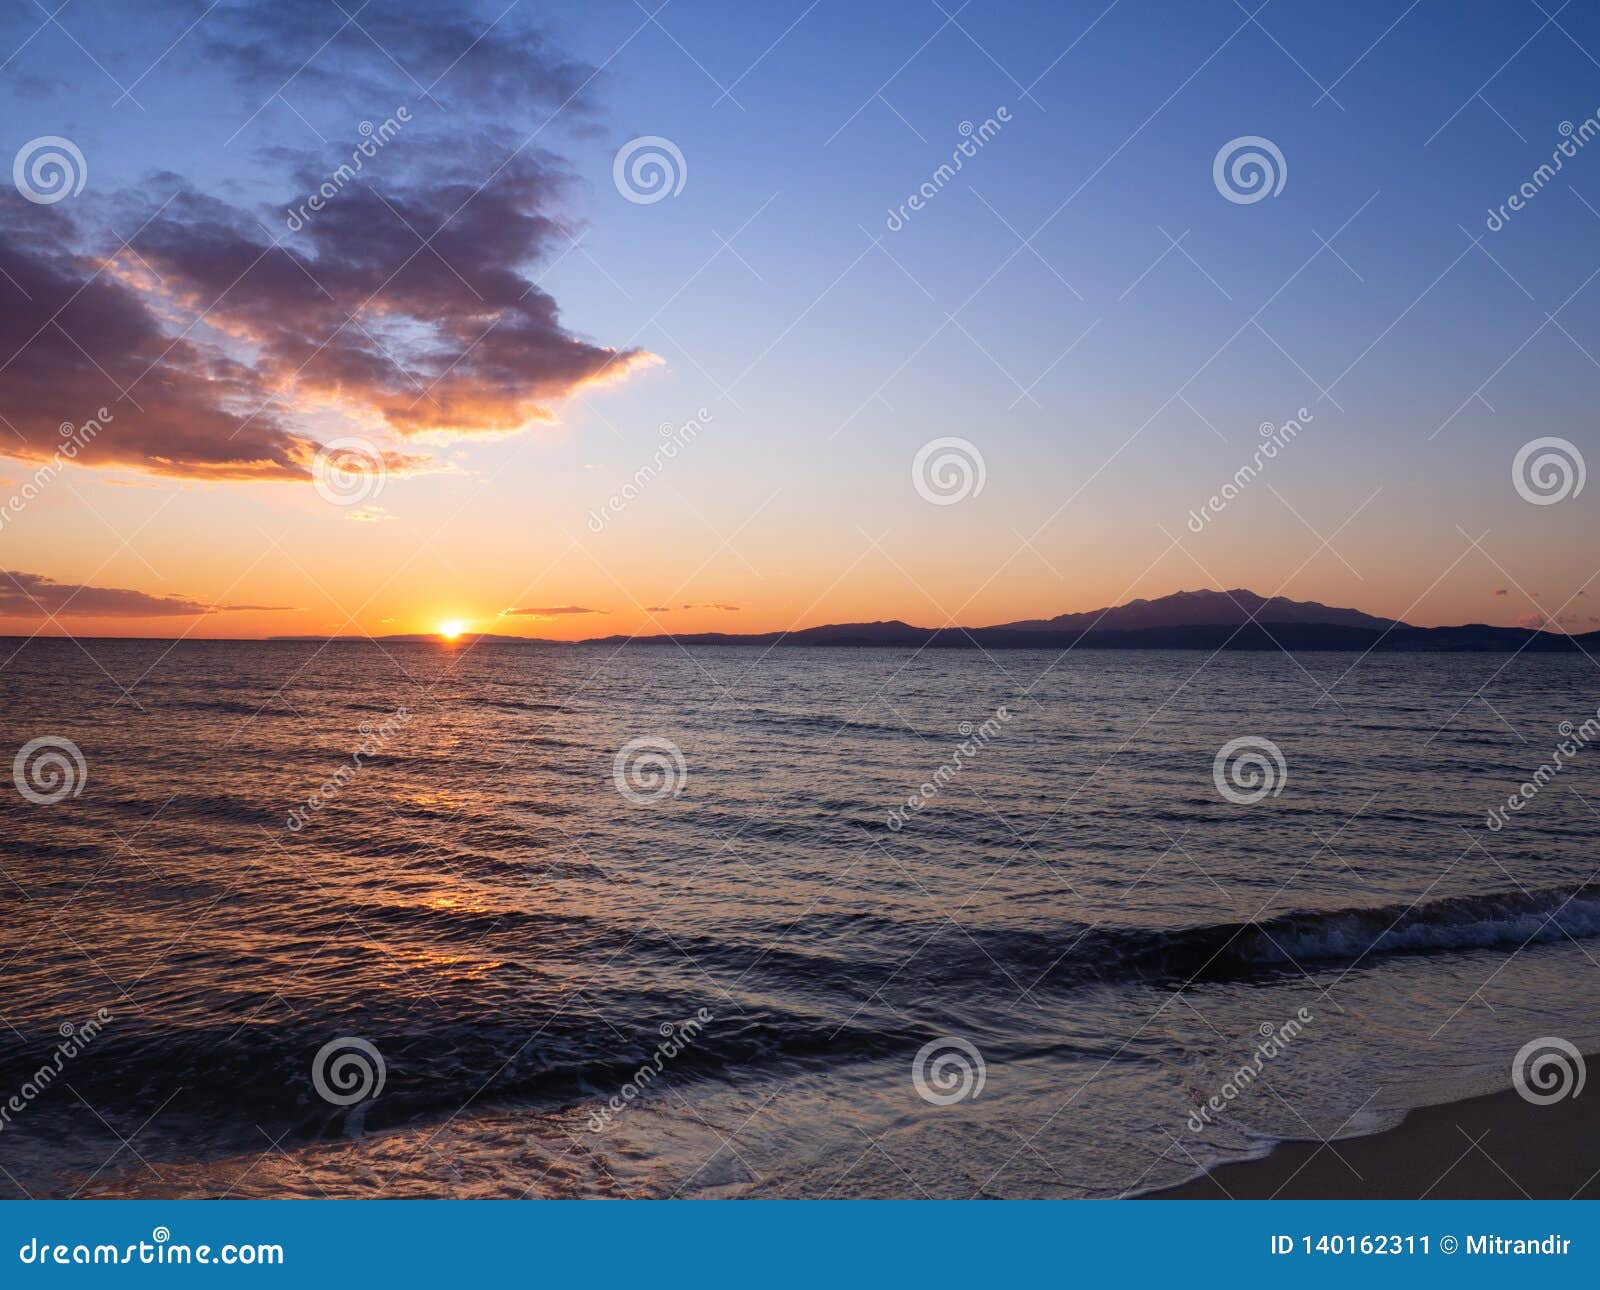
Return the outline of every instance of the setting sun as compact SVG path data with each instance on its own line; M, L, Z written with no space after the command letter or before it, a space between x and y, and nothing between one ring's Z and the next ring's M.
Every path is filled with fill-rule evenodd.
M1600 1040L1600 0L606 0L0 0L0 1016L0 1267L210 1265L446 1290L496 1290L534 1231L546 1290L599 1290L599 1264L636 1265L683 1212L755 1218L714 1265L662 1270L685 1290L822 1289L809 1262L769 1268L769 1249L825 1248L832 1290L877 1290L939 1270L996 1290L1074 1250L1097 1290L1282 1272L1271 1290L1576 1286L1600 1268Z

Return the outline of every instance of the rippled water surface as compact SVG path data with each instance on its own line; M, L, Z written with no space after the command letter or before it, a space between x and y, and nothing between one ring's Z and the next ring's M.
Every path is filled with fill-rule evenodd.
M1497 832L1484 822L1600 703L1600 669L1583 656L1124 653L707 648L6 641L0 700L4 758L41 735L72 740L88 770L77 794L50 805L0 793L6 919L0 926L0 1100L18 1090L0 1127L0 1192L16 1195L1114 1195L1176 1181L1217 1159L1261 1152L1275 1139L1368 1131L1407 1106L1506 1080L1512 1053L1547 1034L1595 1047L1600 958L1600 749L1583 749ZM1230 802L1212 778L1218 748L1242 736L1273 742L1275 794ZM368 1043L384 1067L379 1095L341 1105L339 1080L372 1070L317 1062L330 1040ZM1311 1018L1207 1124L1194 1117L1263 1040L1296 1015ZM646 756L623 794L614 776L619 750L644 738ZM104 1027L63 1056L63 1029L105 1010Z

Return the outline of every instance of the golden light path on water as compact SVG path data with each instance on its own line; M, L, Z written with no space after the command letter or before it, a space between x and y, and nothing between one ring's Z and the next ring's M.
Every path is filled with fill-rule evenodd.
M1257 1155L1272 1139L1376 1126L1406 1107L1503 1084L1512 1055L1535 1034L1598 1047L1600 891L1588 804L1600 797L1600 753L1575 758L1511 824L1491 833L1484 817L1546 757L1561 724L1594 709L1593 670L1582 656L1350 653L910 650L536 645L477 638L475 620L442 609L426 621L462 634L419 641L95 642L93 660L68 641L31 640L6 669L5 729L60 735L82 752L82 791L49 807L0 793L7 904L0 1090L16 1090L54 1062L64 1024L110 1016L60 1081L0 1133L0 1195L1107 1195L1181 1181L1205 1161ZM340 1039L370 1045L383 1060L382 1093L354 1106L323 1097L313 1080L317 1054ZM938 1106L918 1094L917 1055L937 1040L970 1044L985 1073L980 1096ZM1188 1120L1276 1027L1304 1008L1314 1020L1253 1087L1197 1131ZM1217 753L1245 734L1272 741L1276 787L1246 805L1218 790ZM139 679L132 711L111 678Z

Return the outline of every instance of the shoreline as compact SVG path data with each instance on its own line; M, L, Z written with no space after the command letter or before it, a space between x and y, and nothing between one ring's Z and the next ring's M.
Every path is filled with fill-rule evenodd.
M1134 1197L1161 1200L1275 1199L1296 1200L1530 1199L1539 1200L1600 1199L1600 1095L1570 1097L1547 1105L1532 1105L1513 1087L1412 1110L1394 1128L1329 1142L1284 1140L1263 1157L1220 1164L1190 1181Z
M1162 626L1054 628L1047 626L920 627L897 621L835 624L762 632L661 632L569 638L555 638L463 630L447 636L438 632L335 635L283 633L260 637L79 636L71 633L2 636L9 640L106 640L245 642L264 644L343 644L424 645L451 651L484 645L530 647L626 647L847 648L1050 651L1269 652L1420 654L1498 654L1571 655L1600 649L1600 631L1573 634L1523 627L1474 624L1428 627L1399 623L1383 628L1317 621L1186 623Z

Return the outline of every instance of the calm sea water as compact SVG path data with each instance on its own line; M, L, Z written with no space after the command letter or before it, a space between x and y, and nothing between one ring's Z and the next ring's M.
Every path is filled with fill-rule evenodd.
M9 641L0 652L0 753L45 736L72 741L84 760L35 765L34 794L78 793L38 804L0 779L5 917L0 929L0 1192L9 1195L501 1195L1110 1196L1173 1182L1281 1139L1372 1131L1409 1106L1507 1082L1513 1054L1538 1036L1600 1047L1599 747L1582 750L1497 832L1484 821L1600 703L1600 668L1582 656L955 652L316 644ZM1230 801L1213 777L1218 749L1238 738L1269 740L1259 801Z

